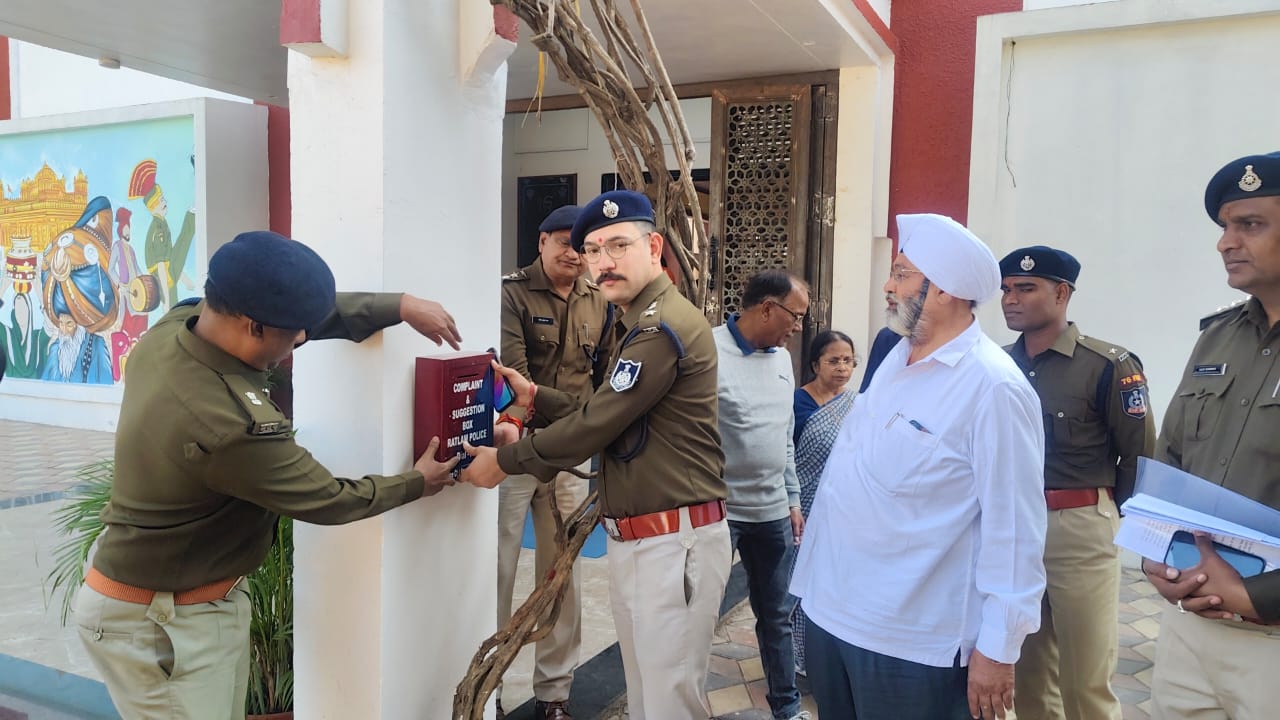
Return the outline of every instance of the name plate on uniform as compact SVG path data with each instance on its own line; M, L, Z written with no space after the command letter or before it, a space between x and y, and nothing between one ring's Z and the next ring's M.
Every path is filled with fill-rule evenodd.
M491 446L493 442L493 372L490 362L492 354L463 352L416 359L414 397L414 462L426 451L432 437L439 437L441 441L434 458L443 463L453 456L465 454L462 445L464 441L476 446ZM465 457L459 467L466 464L469 458Z

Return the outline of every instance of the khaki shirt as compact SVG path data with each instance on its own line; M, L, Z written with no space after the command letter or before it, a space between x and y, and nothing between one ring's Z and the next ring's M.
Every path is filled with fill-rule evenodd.
M609 517L627 517L725 498L728 494L722 475L724 461L717 424L717 354L710 327L700 311L681 296L665 274L657 276L613 325L615 346L609 364L611 377L582 404L571 394L540 386L534 400L535 412L555 420L547 429L498 450L498 463L507 474L528 473L548 481L559 468L574 467L598 452L605 451L598 483L602 512Z
M581 276L577 279L567 299L557 295L538 258L530 266L502 277L501 361L542 387L552 387L572 395L583 404L604 375L608 349L600 346L610 314L609 305L593 282ZM550 421L544 417L533 417L530 427L543 427Z
M1254 298L1206 319L1163 422L1156 453L1156 459L1280 510L1280 326L1270 326L1259 300ZM1280 570L1246 579L1245 585L1263 621L1280 621Z
M1114 488L1116 503L1122 503L1133 494L1138 456L1151 456L1155 443L1154 421L1150 412L1147 384L1139 359L1122 347L1081 335L1073 322L1048 349L1031 359L1026 355L1024 335L1007 349L1040 398L1046 435L1045 480L1046 489Z
M107 577L134 586L161 591L178 591L253 572L263 560L272 542L278 514L318 524L338 524L374 515L421 497L425 480L416 470L393 476L370 475L356 480L336 478L294 440L291 424L268 397L266 375L194 334L193 328L203 304L175 307L144 335L132 351L116 435L115 476L110 501L101 516L107 526L92 564ZM399 295L339 293L336 312L308 337L358 340L399 321Z

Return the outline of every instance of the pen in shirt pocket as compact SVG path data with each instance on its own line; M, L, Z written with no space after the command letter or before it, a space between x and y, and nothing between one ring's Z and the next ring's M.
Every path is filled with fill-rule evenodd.
M916 420L912 419L913 420L909 420L909 424L917 430L926 434L932 434L930 430L929 430Z

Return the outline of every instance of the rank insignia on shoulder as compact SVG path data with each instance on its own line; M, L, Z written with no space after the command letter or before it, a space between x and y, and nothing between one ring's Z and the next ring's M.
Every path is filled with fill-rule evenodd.
M256 393L247 390L244 394L249 401L253 404L259 406L263 405L262 401L257 397Z
M263 422L256 425L254 430L255 434L261 435L274 434L280 431L282 423L278 422Z
M642 363L619 358L610 377L610 386L616 392L623 392L629 390L637 383Z
M524 270L518 270L506 274L501 277L502 280L507 281L523 280L527 277Z
M647 317L655 315L657 312L657 302L655 299L643 312L641 317Z
M1123 405L1125 413L1129 416L1137 419L1141 419L1146 417L1148 410L1148 404L1145 386L1137 386L1130 389L1120 391L1120 395Z
M1193 377L1216 376L1221 376L1225 375L1227 367L1227 363L1221 363L1217 364L1200 364L1194 366L1191 374Z

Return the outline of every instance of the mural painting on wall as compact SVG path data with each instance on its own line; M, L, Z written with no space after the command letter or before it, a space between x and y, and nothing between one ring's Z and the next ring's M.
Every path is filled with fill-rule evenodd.
M185 210L176 234L170 224L171 209L195 207L194 129L192 117L180 117L50 131L0 135L0 254L5 260L0 278L0 348L8 361L7 378L57 383L108 385L120 382L126 373L129 352L151 323L181 299L201 293L194 280L204 271L195 243L195 210ZM134 224L146 227L135 237Z

